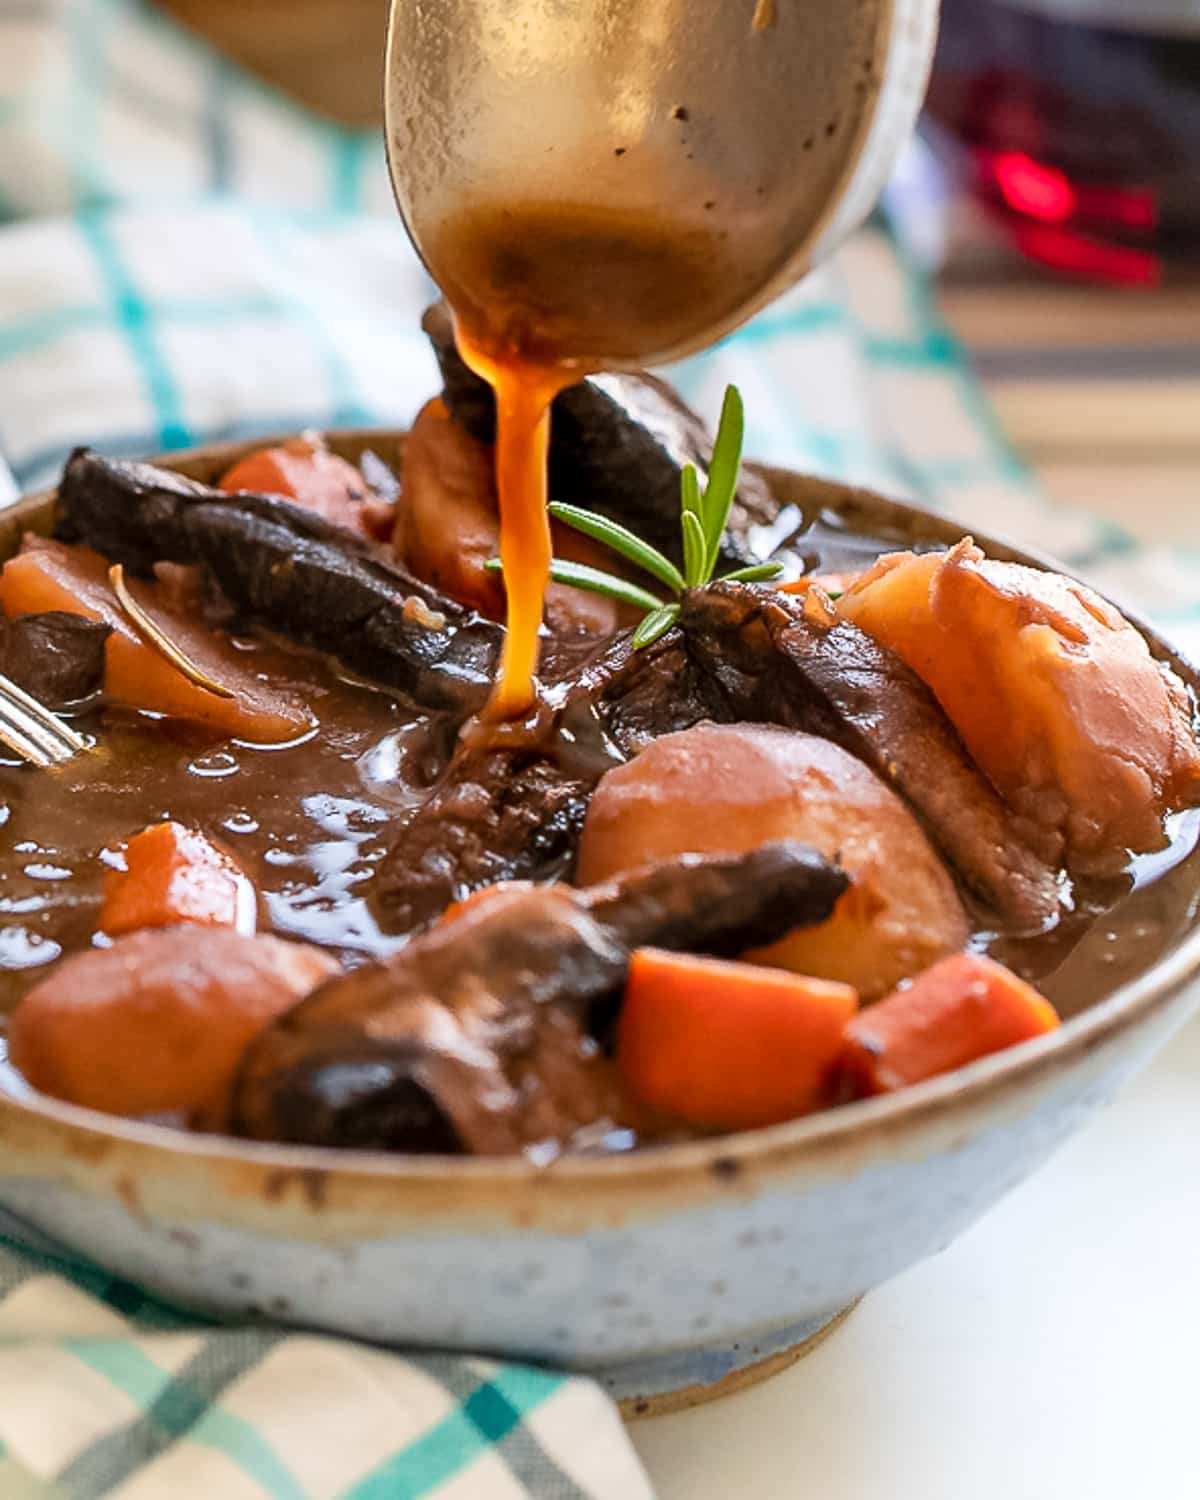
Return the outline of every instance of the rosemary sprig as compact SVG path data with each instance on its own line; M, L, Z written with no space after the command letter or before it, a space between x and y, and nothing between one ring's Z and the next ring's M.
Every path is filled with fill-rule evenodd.
M686 585L684 577L676 566L663 554L620 524L606 517L579 507L561 503L552 503L549 508L553 516L580 533L611 548L657 579L673 592L681 592Z
M632 643L634 649L641 649L654 643L669 631L680 615L681 607L677 602L663 605L645 616L634 632Z
M744 408L740 393L732 384L725 392L717 434L710 461L708 479L703 498L703 521L709 544L708 578L716 567L720 543L736 493L744 441Z
M553 581L603 595L632 606L650 610L657 610L663 603L656 595L630 581L589 566L561 559L553 559L550 572ZM484 563L486 571L502 572L502 564L499 558L493 558Z
M555 558L550 569L553 581L597 593L647 611L632 636L635 649L646 647L662 637L678 620L682 593L712 581L739 478L744 437L744 409L738 388L730 386L726 391L706 483L702 490L697 469L689 463L681 471L681 531L684 566L682 572L668 557L627 528L595 512L556 501L549 506L550 515L563 524L604 545L667 588L672 598L665 599L618 576L590 567ZM718 581L765 582L780 576L781 565L766 562L735 570ZM485 566L499 572L500 559L492 559Z

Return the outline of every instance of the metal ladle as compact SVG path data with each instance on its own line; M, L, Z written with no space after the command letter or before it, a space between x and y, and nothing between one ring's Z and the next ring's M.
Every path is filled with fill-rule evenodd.
M937 0L392 0L386 75L386 132L391 175L402 214L416 249L457 310L506 308L527 335L531 320L566 363L617 368L663 362L709 345L760 309L827 255L870 211L911 128L924 91L936 30Z

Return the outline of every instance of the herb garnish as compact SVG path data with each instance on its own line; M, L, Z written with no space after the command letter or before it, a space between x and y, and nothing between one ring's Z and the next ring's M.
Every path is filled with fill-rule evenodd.
M549 505L550 516L593 540L602 543L663 585L674 598L665 599L636 584L593 567L554 558L550 572L553 581L603 595L646 611L632 638L635 650L657 642L674 624L680 615L680 598L687 589L704 586L713 580L721 542L735 494L740 471L744 432L744 407L736 386L728 386L703 492L695 465L685 464L681 474L681 525L684 565L682 572L669 558L627 528L595 512L557 501ZM725 575L720 581L761 582L776 578L783 570L777 562L745 567ZM491 559L486 567L499 571L500 559Z

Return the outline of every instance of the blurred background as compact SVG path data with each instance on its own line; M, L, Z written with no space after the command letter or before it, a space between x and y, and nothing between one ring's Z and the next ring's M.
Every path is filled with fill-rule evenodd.
M942 310L981 374L1008 437L1034 467L1048 495L1125 521L1136 505L1141 526L1163 542L1200 542L1200 36L1200 0L943 0L941 39L923 127L889 191L886 208L919 262L934 275ZM177 19L219 44L227 55L320 114L356 128L378 124L378 79L386 0L164 0Z

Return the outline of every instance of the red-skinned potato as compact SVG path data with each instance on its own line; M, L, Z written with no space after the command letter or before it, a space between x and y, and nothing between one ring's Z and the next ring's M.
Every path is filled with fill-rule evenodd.
M281 495L337 525L371 536L376 535L371 521L381 506L361 473L352 464L329 451L318 438L297 436L276 447L257 450L239 461L222 476L219 487L230 493L247 492ZM382 514L387 516L391 507L382 506Z
M442 400L436 397L421 410L406 441L403 468L403 497L398 508L393 543L397 556L411 571L455 599L500 622L505 616L505 595L500 575L484 566L499 553L499 518L495 487L493 448L469 435L451 416ZM608 598L552 583L546 597L546 621L557 634L608 635L622 624L619 606ZM554 527L554 556L612 570L613 556L568 528Z
M1094 591L1059 574L989 559L967 538L947 553L886 555L848 589L836 605L838 612L893 650L931 687L977 763L1026 823L1044 852L1087 864L1161 846L1163 811L1200 798L1200 758L1186 692L1178 679L1153 659L1142 635Z
M602 881L654 860L683 853L741 852L775 839L799 839L840 860L854 881L828 923L796 930L771 947L745 956L756 961L855 986L865 1001L879 996L965 944L969 924L951 877L907 808L870 770L828 740L761 726L706 724L656 740L634 760L607 773L594 794L582 836L577 877L581 885Z
M133 1117L155 1114L182 1115L195 1129L221 1129L226 1123L231 1086L245 1046L264 1026L340 969L336 961L322 950L263 935L251 937L226 928L186 925L141 930L118 939L111 947L87 949L64 960L24 998L9 1022L9 1059L35 1089L52 1096L112 1114Z
M504 592L499 577L483 566L498 551L498 515L495 502L492 450L457 426L440 397L423 406L405 442L402 478L402 496L392 543L398 558L419 577L463 603L497 620L504 617Z

